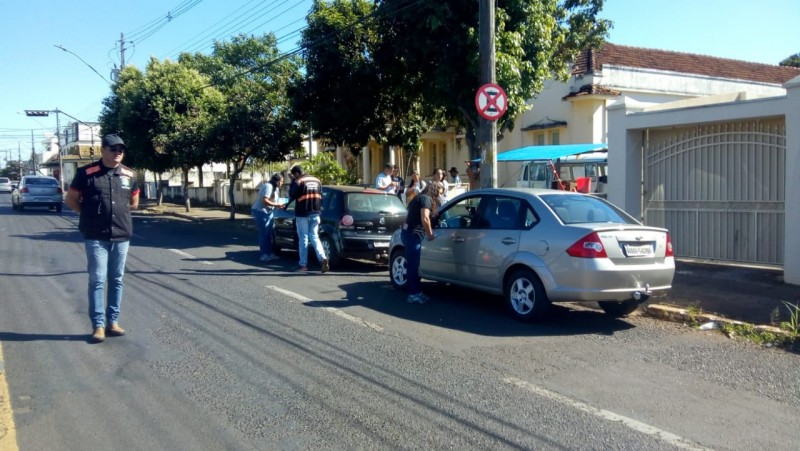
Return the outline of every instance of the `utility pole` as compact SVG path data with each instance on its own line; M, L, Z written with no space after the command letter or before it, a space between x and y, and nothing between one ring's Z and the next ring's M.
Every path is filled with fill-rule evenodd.
M124 33L120 33L120 70L124 69L125 65L125 46Z
M479 46L480 84L495 83L496 76L495 67L495 0L479 0L480 4L479 11ZM497 160L497 144L496 140L497 132L496 122L479 116L478 121L478 143L482 162L480 174L481 188L491 188L497 186L497 176L496 172Z
M35 152L34 139L34 130L31 130L31 156L33 165L33 169L34 173L37 171L36 160Z

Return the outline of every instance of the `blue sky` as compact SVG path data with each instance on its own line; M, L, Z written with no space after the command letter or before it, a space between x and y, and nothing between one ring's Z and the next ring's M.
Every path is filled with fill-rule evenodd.
M32 118L24 116L25 109L58 109L83 121L95 121L101 110L101 102L109 93L109 74L120 62L119 41L123 32L126 40L126 64L144 67L150 56L175 59L180 51L210 52L212 39L224 40L233 34L275 32L284 51L295 50L299 35L296 31L304 26L303 19L311 6L312 0L139 0L135 2L116 0L78 0L71 2L52 0L0 0L0 166L4 166L4 158L16 159L19 146L25 159L30 155L32 129L36 148L40 151L43 133L55 130L56 117ZM702 54L776 65L785 58L800 51L800 3L793 0L607 0L600 16L615 22L608 41L618 44ZM70 119L62 115L62 123ZM173 19L165 20L169 12Z

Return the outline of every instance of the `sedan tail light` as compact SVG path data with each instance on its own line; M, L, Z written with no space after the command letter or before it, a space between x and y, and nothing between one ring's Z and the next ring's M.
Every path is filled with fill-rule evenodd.
M600 239L596 232L592 232L579 240L567 249L567 254L574 257L581 258L609 258Z
M63 194L63 191L61 187L60 187L58 188L57 189L57 193L59 194Z
M666 236L666 249L665 256L667 257L674 256L673 247L671 242L671 238L669 233L667 233Z
M23 187L20 191L22 193L29 193L29 189L27 187Z

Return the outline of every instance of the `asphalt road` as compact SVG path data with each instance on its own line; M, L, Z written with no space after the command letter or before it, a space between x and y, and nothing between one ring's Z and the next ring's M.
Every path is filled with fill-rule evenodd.
M610 319L591 307L561 306L550 322L533 326L509 319L497 299L439 285L426 285L434 300L426 305L409 305L389 283L386 268L359 261L326 275L287 272L297 263L291 254L270 267L258 263L251 230L220 222L199 224L172 218L138 215L127 268L122 324L129 334L97 345L88 344L85 257L74 214L35 210L13 213L7 197L0 195L0 342L19 449L423 449L795 449L800 437L800 355L760 347L645 317Z

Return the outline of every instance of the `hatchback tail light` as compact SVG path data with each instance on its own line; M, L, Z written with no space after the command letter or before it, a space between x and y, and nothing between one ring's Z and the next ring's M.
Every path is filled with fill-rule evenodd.
M601 241L597 233L596 232L592 232L579 240L567 249L567 254L573 257L582 258L608 258L607 254Z
M673 247L671 242L671 238L669 233L667 233L666 236L666 249L665 256L667 257L674 256Z

